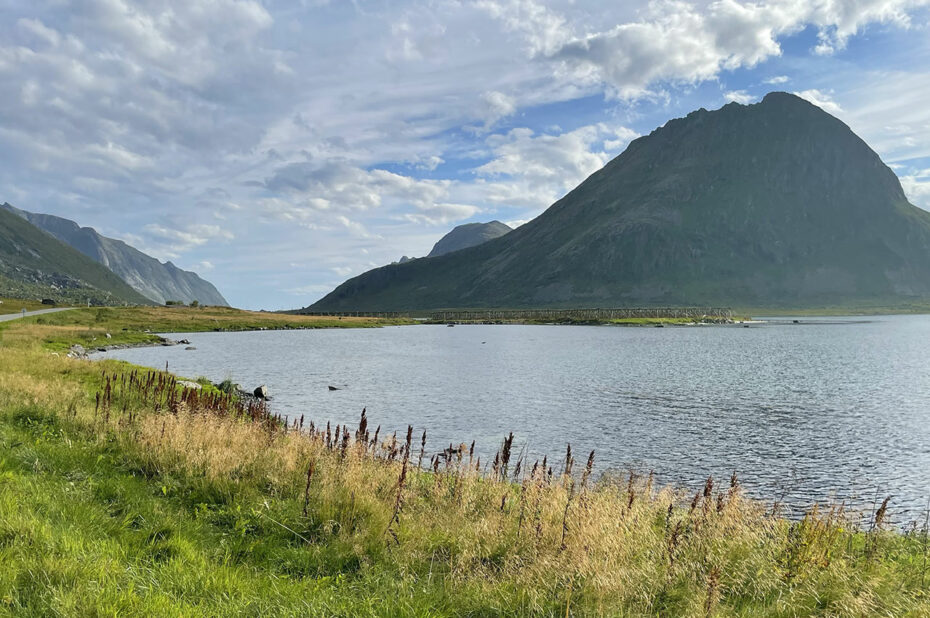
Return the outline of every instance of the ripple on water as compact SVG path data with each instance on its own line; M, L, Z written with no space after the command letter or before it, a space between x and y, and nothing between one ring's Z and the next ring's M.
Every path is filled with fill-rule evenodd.
M518 449L561 457L568 441L577 453L597 449L598 466L656 471L661 481L696 486L709 475L727 479L734 469L752 494L794 505L835 498L868 509L877 496L892 495L898 518L903 521L923 509L930 490L930 378L926 352L930 323L929 316L897 316L860 320L806 320L803 329L787 321L753 328L634 328L530 326L465 326L453 329L424 326L350 330L187 334L198 349L154 348L113 351L109 356L171 370L190 377L203 375L215 381L230 377L248 387L265 383L273 393L275 411L338 423L355 423L363 406L372 422L388 431L405 430L407 422L428 430L432 449L475 439L486 457L510 430L516 433ZM346 385L344 390L329 392L328 384Z

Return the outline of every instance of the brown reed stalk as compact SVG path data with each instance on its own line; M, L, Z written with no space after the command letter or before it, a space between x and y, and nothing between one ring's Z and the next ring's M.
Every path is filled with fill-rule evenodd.
M501 451L501 455L500 468L501 472L500 479L505 480L509 475L509 464L511 456L512 446L514 438L514 434L510 432L508 437L504 440Z
M563 515L562 526L562 531L559 552L563 551L567 548L566 541L566 537L568 530L568 516L574 494L575 484L574 479L570 476L568 477L569 487L569 491Z
M412 434L412 426L408 426L407 437L406 442L400 475L397 484L397 489L392 516L387 528L386 534L392 537L396 545L399 545L399 539L393 527L395 523L399 523L399 515L403 505L403 492L406 482Z
M521 481L518 523L517 530L517 539L519 540L522 529L522 525L525 513L527 493L529 485L527 481L535 476L538 466L538 459L533 467L531 474L527 477L525 476Z
M713 494L714 482L712 476L709 476L705 483L702 496L703 500L702 516L704 520L706 520L711 507L711 501Z
M887 513L888 505L892 496L888 496L882 502L875 514L867 537L866 550L866 556L867 560L871 561L877 551L879 543L879 539L878 535L882 528Z
M589 455L584 471L582 475L582 490L586 489L588 481L593 471L594 462L595 458L595 452L596 451L592 450Z
M677 556L677 550L681 543L682 525L682 521L678 521L668 538L666 546L669 563L669 577L671 577L671 572L674 567Z
M627 511L631 510L634 501L635 491L634 485L635 477L635 473L631 470L629 473L627 487L626 489L627 503L626 507Z
M367 426L368 424L366 412L367 412L367 408L363 408L360 419L359 426L356 433L356 441L359 441L367 432Z
M313 458L308 465L306 482L304 495L303 516L307 518L308 512L309 500L311 483L315 470L316 462Z
M425 448L427 437L427 433L425 429L422 434L421 443L421 447L418 458L417 467L419 470L422 466L422 461L424 457L425 453Z
M343 460L346 456L350 440L350 434L348 429L344 427L343 430L342 442L340 451L340 455Z
M705 616L708 618L713 615L718 601L719 593L719 585L721 573L720 568L715 566L710 569L707 580L707 586L706 597L704 606Z

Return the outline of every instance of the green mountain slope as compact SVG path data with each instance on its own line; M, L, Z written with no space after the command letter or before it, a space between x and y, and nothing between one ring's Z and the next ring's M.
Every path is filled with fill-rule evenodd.
M105 237L92 228L80 226L73 221L52 215L27 212L4 203L0 207L20 216L111 270L134 289L146 297L161 304L168 300L178 300L186 302L197 300L202 304L222 306L228 306L227 302L213 285L199 277L196 273L180 269L170 262L163 263L120 240Z
M802 307L856 303L895 304L930 298L930 214L909 204L895 174L842 122L804 100L786 93L772 93L758 104L746 106L733 103L715 111L698 110L632 142L625 151L534 220L498 239L448 255L380 268L350 279L310 308L317 310L386 310L455 307L598 306L723 304L737 306Z
M470 223L457 226L436 243L427 257L434 257L478 245L506 234L513 230L505 224L495 220L487 223Z
M108 269L16 215L0 207L0 296L42 296L62 301L101 304L152 304L149 300L134 290Z

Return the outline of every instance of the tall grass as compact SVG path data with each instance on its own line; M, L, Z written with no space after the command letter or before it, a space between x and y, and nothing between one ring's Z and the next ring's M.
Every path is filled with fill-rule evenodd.
M859 530L840 506L812 507L801 521L782 520L763 504L746 498L736 477L721 486L711 479L692 497L674 489L654 487L650 476L595 476L593 451L582 470L576 471L570 446L559 466L521 459L511 468L513 433L504 439L487 473L474 463L465 444L437 452L423 468L413 450L413 427L403 437L372 438L364 410L357 428L289 424L271 414L262 402L241 402L221 393L182 388L169 373L136 371L102 375L99 409L89 421L95 435L114 439L152 477L193 477L230 496L244 487L260 496L265 506L257 511L290 545L309 552L338 545L357 568L390 560L411 583L424 579L441 582L452 593L477 590L500 603L502 613L578 614L751 615L872 615L930 611L924 585L926 530L903 534L885 528L886 501L878 511L869 530Z
M513 434L506 436L485 471L471 442L429 452L425 434L383 435L363 411L355 428L277 417L261 401L238 399L213 387L185 388L172 375L109 361L92 363L65 358L27 344L1 349L0 382L0 615L275 615L804 616L930 615L927 526L902 532L886 525L893 502L881 504L864 528L840 505L813 505L802 519L784 520L767 505L745 497L737 477L722 483L710 478L696 494L654 485L651 476L598 474L596 452L583 456L583 468L570 448L558 459L531 460L513 450Z

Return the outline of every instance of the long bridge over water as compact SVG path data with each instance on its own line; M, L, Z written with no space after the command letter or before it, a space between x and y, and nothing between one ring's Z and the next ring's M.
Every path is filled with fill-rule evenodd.
M720 307L627 307L623 308L536 309L470 309L402 312L299 312L303 315L322 316L397 318L422 318L437 322L529 322L598 321L657 318L672 319L712 319L729 320L733 319L733 309Z

